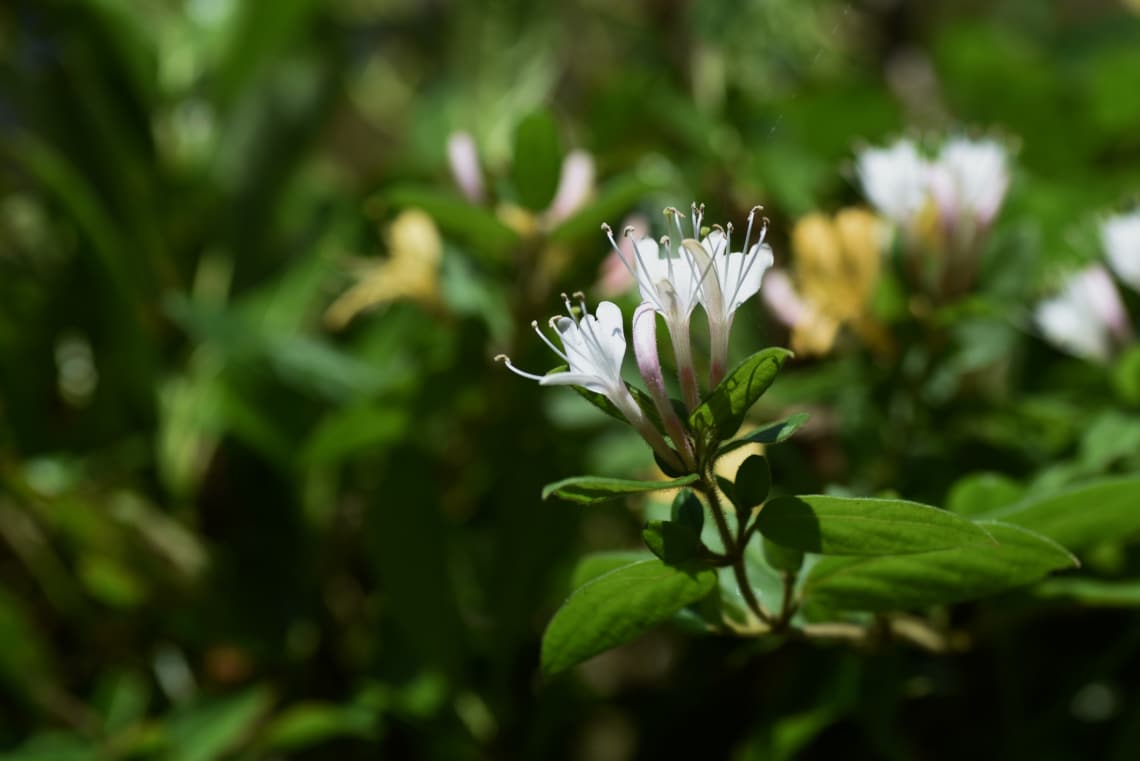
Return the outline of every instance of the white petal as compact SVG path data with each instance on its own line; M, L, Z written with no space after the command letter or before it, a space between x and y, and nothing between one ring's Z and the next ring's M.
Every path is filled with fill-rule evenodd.
M1101 227L1102 242L1109 262L1117 276L1134 289L1140 291L1140 210L1127 215L1117 215L1105 221Z
M776 318L789 327L794 327L807 318L810 310L807 304L796 291L786 271L777 269L770 272L763 283L762 297Z
M929 164L919 153L916 145L909 140L901 139L889 147L862 150L857 159L857 172L866 197L884 216L899 224L908 224L926 202L929 176Z
M620 376L621 366L624 359L626 348L622 313L617 305L607 300L599 303L595 311L596 334L608 362L608 367L615 376Z
M725 303L730 313L759 291L764 274L774 264L774 256L770 247L765 244L753 245L747 256L739 252L727 255L722 268L724 275L720 284L727 299L731 299L731 303Z

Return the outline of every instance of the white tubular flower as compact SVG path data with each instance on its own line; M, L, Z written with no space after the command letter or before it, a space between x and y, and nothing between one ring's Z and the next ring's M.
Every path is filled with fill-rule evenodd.
M599 304L594 315L590 315L582 296L577 294L581 317L576 320L569 297L562 295L568 316L553 317L549 324L558 334L564 349L559 349L539 327L537 321L531 323L533 329L543 342L567 364L568 370L542 376L516 368L507 355L497 355L496 360L503 362L513 373L545 386L562 385L577 385L604 396L611 402L665 461L676 467L683 465L645 415L625 384L621 374L626 347L622 313L615 303L604 301Z
M663 237L660 244L648 238L633 239L634 261L630 261L617 243L609 226L602 224L614 250L636 280L643 299L654 306L655 310L663 316L673 344L681 387L686 405L692 410L699 404L699 390L693 365L689 326L692 312L700 300L702 290L710 280L707 276L712 268L712 262L701 245L695 240L683 236L682 244L674 248L668 237ZM699 234L703 208L693 204L693 221L694 236ZM679 231L681 230L680 213L673 209L667 209L666 214L675 220ZM626 235L631 236L632 228L626 228Z
M690 468L694 467L696 462L692 447L682 422L674 409L666 388L657 348L656 329L657 312L655 306L649 302L643 302L635 312L632 324L632 333L635 353L639 370L664 426L686 465Z
M1140 209L1129 214L1112 216L1103 223L1100 230L1103 246L1110 265L1119 278L1135 290L1140 291Z
M981 227L988 226L1003 202L1010 180L1007 151L1003 145L993 139L974 141L958 137L946 142L930 171L930 190L944 225L953 226L962 218L968 218Z
M484 197L484 183L478 154L474 138L467 132L454 132L447 139L447 153L449 165L454 181L464 196L473 203L481 202Z
M911 225L928 200L929 162L921 156L916 145L908 139L900 139L888 148L868 148L861 151L857 158L857 173L865 195L874 207L884 216L896 224L906 227Z
M572 150L563 160L559 181L554 197L545 213L545 220L548 225L553 226L566 219L585 203L594 189L595 177L595 165L592 156L584 150Z
M1115 343L1126 341L1131 333L1125 309L1108 272L1101 265L1093 265L1078 272L1067 281L1058 295L1039 304L1035 312L1035 321L1048 340L1063 350L1082 358L1105 362L1110 359Z
M755 216L763 208L758 206L750 210L743 251L731 252L732 224L728 223L726 231L716 229L700 242L711 262L714 276L706 286L700 289L700 300L708 316L710 336L710 387L715 387L724 376L727 369L728 343L735 312L741 305L759 291L765 272L773 266L774 258L772 250L764 241L767 230L767 219L762 220L757 241L749 248Z

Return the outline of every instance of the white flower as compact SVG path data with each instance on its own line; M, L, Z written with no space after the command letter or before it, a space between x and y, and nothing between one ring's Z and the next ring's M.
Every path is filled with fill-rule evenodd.
M1101 239L1110 265L1119 278L1134 289L1140 291L1140 209L1126 215L1116 215L1105 221L1101 227Z
M456 185L468 200L475 203L482 201L485 193L482 173L477 148L473 137L468 132L454 132L447 139L447 152L449 167Z
M773 251L764 241L767 229L767 220L762 223L757 242L749 248L755 215L762 208L756 207L750 211L743 249L748 251L731 252L732 224L728 224L726 232L716 229L700 242L712 266L714 276L700 290L700 300L708 316L710 336L710 386L715 387L723 377L726 371L729 338L735 312L746 301L759 291L764 274L774 263Z
M518 375L537 381L542 385L579 385L591 391L605 395L617 404L619 398L629 394L620 374L626 349L622 314L620 308L612 302L604 301L599 304L594 315L589 314L585 304L581 302L581 317L576 323L569 299L564 295L564 300L569 316L559 316L551 319L550 325L558 334L563 346L562 351L548 338L535 321L530 324L536 333L569 367L566 371L544 375L528 373L515 367L507 356L501 354L497 358Z
M1112 353L1115 341L1126 341L1130 334L1126 312L1109 274L1102 265L1092 265L1071 276L1058 295L1039 304L1035 312L1035 320L1047 339L1062 349L1077 356L1098 361L1107 361Z
M500 354L495 358L519 376L537 381L541 385L577 385L607 397L664 461L677 468L684 467L679 456L669 447L661 433L653 426L632 395L621 376L626 347L622 312L613 302L604 301L599 304L594 315L590 315L582 296L578 294L581 317L576 320L569 297L562 295L568 316L553 317L549 323L558 334L563 347L561 351L539 328L537 321L531 323L533 329L543 342L569 366L567 370L541 376L515 368L508 356Z
M910 225L928 201L929 162L921 156L916 145L908 139L900 139L888 148L868 148L861 151L857 158L857 173L866 197L878 211L894 223L904 226Z
M544 215L546 224L552 227L567 218L585 204L594 188L595 176L595 166L593 158L588 152L581 150L573 150L566 155L563 161L558 185L554 197ZM519 157L515 160L525 160Z
M945 142L936 162L930 168L929 180L930 190L945 224L952 225L964 216L981 226L987 226L998 211L1007 191L1010 180L1006 148L997 141L988 139L975 141L959 137Z

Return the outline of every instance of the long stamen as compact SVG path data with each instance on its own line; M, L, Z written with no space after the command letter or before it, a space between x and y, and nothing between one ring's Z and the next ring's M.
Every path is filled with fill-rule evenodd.
M703 217L705 206L703 203L698 206L697 202L692 202L691 208L692 210L693 238L700 239L701 224Z
M518 375L525 378L536 381L541 381L544 377L538 375L526 372L513 365L509 357L504 354L499 354L494 357L495 361L500 362L506 366L509 370Z
M726 307L730 313L734 308L736 298L748 274L755 263L760 257L761 251L757 251L756 255L749 258L748 255L749 251L747 249L741 254L746 258L742 265L742 270L739 276L731 299L727 303ZM769 220L765 217L762 222L762 226L756 246L760 246L766 236Z
M763 207L758 205L753 207L750 211L748 217L748 223L744 245L742 251L747 254L749 248L749 244L754 218L757 212L763 210ZM763 239L763 233L761 236L761 242Z
M555 346L553 342L540 329L536 320L531 322L532 328L544 343L562 359L569 364L569 360L566 354Z
M649 292L651 299L657 308L664 312L664 308L657 296L657 289L650 279L649 271L644 261L638 245L638 241L633 239L631 233L635 232L635 228L631 226L627 226L624 231L625 236L631 240L638 268L638 272L631 272L638 282L645 285L645 290ZM610 241L613 242L612 236Z

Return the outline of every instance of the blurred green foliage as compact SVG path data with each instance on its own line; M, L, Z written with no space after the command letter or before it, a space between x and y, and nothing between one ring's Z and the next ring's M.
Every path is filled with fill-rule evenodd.
M850 167L855 146L910 131L996 130L1019 146L1014 184L992 239L976 299L953 305L938 342L904 319L893 320L903 352L889 363L852 350L792 367L764 400L769 421L809 407L817 424L769 454L773 487L784 493L836 489L998 509L1021 495L1140 467L1140 383L1135 352L1110 371L1063 357L1032 336L1028 312L1063 264L1096 256L1090 222L1140 190L1140 19L1122 3L769 1L601 3L164 0L13 0L0 7L0 756L12 760L343 758L950 758L1134 759L1140 751L1140 630L1135 589L1140 557L1125 535L1081 555L1094 576L943 612L970 640L963 651L937 658L887 644L874 650L676 638L666 629L550 683L539 680L539 639L581 550L637 546L642 519L621 507L541 503L542 485L581 471L624 477L653 467L638 441L571 394L523 383L489 361L507 347L521 367L543 369L544 350L523 327L556 306L558 291L592 287L607 251L597 225L640 212L700 199L726 219L764 202L779 262L796 216L858 202ZM437 297L384 304L335 331L322 318L359 266L384 260L383 231L405 207L424 208L444 235ZM593 154L600 179L591 201L563 220L544 223L562 155L573 146ZM474 135L492 199L473 205L451 188L444 146L457 129ZM787 338L752 302L737 318L737 355Z

